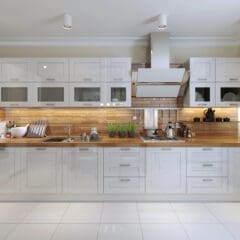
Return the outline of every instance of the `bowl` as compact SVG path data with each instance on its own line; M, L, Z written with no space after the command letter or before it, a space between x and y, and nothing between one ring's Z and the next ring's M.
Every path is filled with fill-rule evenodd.
M25 136L27 132L29 124L25 125L27 126L21 127L17 127L11 128L11 136L14 137L18 138L21 137Z

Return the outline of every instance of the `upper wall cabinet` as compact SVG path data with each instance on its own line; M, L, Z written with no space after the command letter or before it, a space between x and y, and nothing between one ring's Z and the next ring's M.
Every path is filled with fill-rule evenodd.
M111 59L107 59L107 76L106 81L109 82L130 82L131 80L131 62L130 58L109 58Z
M68 65L68 59L66 58L37 58L39 59L34 59L34 68L35 66L34 73L34 80L39 82L43 81L50 82L68 82L69 78Z
M190 59L190 63L191 81L194 82L214 82L215 80L215 58L192 58Z
M73 82L101 82L104 80L105 76L105 60L102 58L71 58L70 61L70 81Z
M217 58L216 61L216 81L221 82L240 82L240 58Z
M9 59L5 58L7 59L2 59L1 63L2 71L2 75L1 80L5 82L27 82L32 80L33 74L32 76L33 63L31 59L17 58L13 58Z

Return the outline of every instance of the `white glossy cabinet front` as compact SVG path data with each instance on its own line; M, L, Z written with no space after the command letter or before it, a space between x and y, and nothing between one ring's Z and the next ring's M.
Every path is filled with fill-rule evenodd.
M102 193L103 189L103 152L102 148L89 147L91 148L64 148L63 151L63 192L66 193L95 194Z
M229 148L229 189L230 193L239 194L240 192L240 148Z
M20 151L16 148L0 148L0 194L5 193L3 194L10 193L18 193L20 185L19 186L20 168L20 160L18 151Z
M146 185L146 193L185 193L186 189L186 161L185 148L152 148L150 147L146 149L146 162L147 166Z
M21 192L26 193L52 193L50 194L56 193L60 193L61 191L61 148L41 147L30 147L21 149Z

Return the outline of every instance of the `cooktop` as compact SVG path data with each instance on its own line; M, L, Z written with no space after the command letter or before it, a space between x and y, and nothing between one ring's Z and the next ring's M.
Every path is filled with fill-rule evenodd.
M184 140L176 138L177 137L172 138L168 138L164 136L157 136L151 137L145 136L141 136L141 139L145 142L184 142Z

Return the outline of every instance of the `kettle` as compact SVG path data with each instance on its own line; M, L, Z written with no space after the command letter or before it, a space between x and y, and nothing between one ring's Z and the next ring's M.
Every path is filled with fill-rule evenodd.
M165 130L165 136L170 139L173 139L175 136L175 130L174 130L172 122L168 122L168 124Z
M205 117L205 121L208 122L213 122L215 120L214 116L215 110L212 110L212 108L209 108L204 110Z

